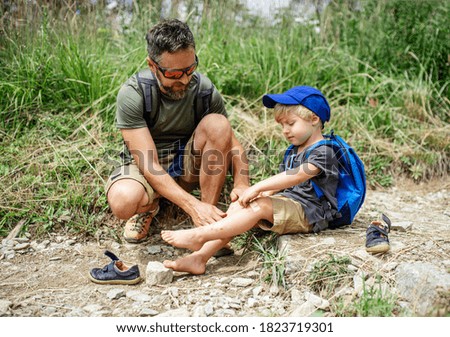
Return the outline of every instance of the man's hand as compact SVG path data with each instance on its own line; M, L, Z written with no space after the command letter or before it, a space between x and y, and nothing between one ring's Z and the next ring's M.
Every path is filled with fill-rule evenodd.
M232 202L236 202L245 190L249 188L249 186L247 185L237 185L239 186L234 186L234 187L230 194L230 198Z
M257 188L255 184L254 186L250 187L243 192L238 201L242 207L247 207L251 201L252 201L259 196L260 196L260 192Z
M211 224L220 220L226 216L226 213L222 211L215 206L204 202L199 201L197 205L194 208L192 214L190 214L195 226L197 227L204 226Z

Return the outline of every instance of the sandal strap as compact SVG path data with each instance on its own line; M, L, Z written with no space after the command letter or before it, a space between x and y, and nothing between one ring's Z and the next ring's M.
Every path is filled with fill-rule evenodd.
M119 261L119 258L113 253L107 250L105 250L104 253L107 256L112 260L115 261Z
M391 221L386 215L382 213L382 220L386 223L388 230L387 228L387 232L390 232L391 226Z
M388 236L388 231L385 229L373 224L371 224L368 229L367 232L369 234L376 232L382 233L383 235Z

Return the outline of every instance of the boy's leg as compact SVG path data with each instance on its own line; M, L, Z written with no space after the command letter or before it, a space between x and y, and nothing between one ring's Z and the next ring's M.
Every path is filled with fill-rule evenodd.
M206 264L208 261L218 250L227 245L231 238L226 239L222 239L210 241L205 243L200 250L193 253L187 256L181 258L174 261L167 260L163 262L164 266L172 269L176 271L184 272L188 272L192 274L203 274L206 269Z
M209 259L218 251L222 248L228 245L232 238L228 238L226 239L221 239L210 241L205 243L200 250L182 258L178 259L174 261L169 260L165 260L164 263L165 267L170 268L176 271L184 272L188 272L192 274L203 274L206 269L206 264ZM227 216L231 215L242 210L244 208L237 202L233 202L230 206L227 211Z
M251 203L249 207L241 209L219 221L213 224L201 227L186 230L172 231L162 231L161 235L163 239L170 244L177 247L190 249L196 251L201 249L206 242L221 239L227 239L243 233L254 227L258 221L264 219L273 222L273 214L272 201L266 197L262 197Z

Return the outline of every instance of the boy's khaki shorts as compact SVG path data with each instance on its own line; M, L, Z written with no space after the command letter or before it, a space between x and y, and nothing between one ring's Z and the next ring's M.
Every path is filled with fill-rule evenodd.
M110 176L106 184L105 189L107 195L112 185L116 182L123 179L132 179L142 184L149 198L148 204L150 204L154 201L156 194L154 190L140 171L134 160L132 162L116 168ZM197 185L199 181L199 170L195 164L195 157L193 153L194 135L193 134L184 148L183 157L183 174L175 179L177 180L181 180L183 187L189 186L188 188L193 189L194 185ZM175 158L175 154L163 158L160 160L160 164L166 171L170 166Z
M303 208L301 204L289 198L279 195L269 196L272 201L274 223L273 224L268 221L259 221L258 226L262 229L268 231L272 231L281 235L283 234L304 233L309 233L313 232L313 226L309 224Z

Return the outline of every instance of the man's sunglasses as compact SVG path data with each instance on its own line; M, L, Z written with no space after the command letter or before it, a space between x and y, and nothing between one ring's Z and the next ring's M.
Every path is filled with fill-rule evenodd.
M195 61L193 64L186 68L182 69L176 69L164 68L160 66L157 62L153 60L153 61L159 70L163 75L165 78L172 79L179 79L185 74L188 76L192 75L192 74L196 69L198 65L198 58L196 54L195 56Z

